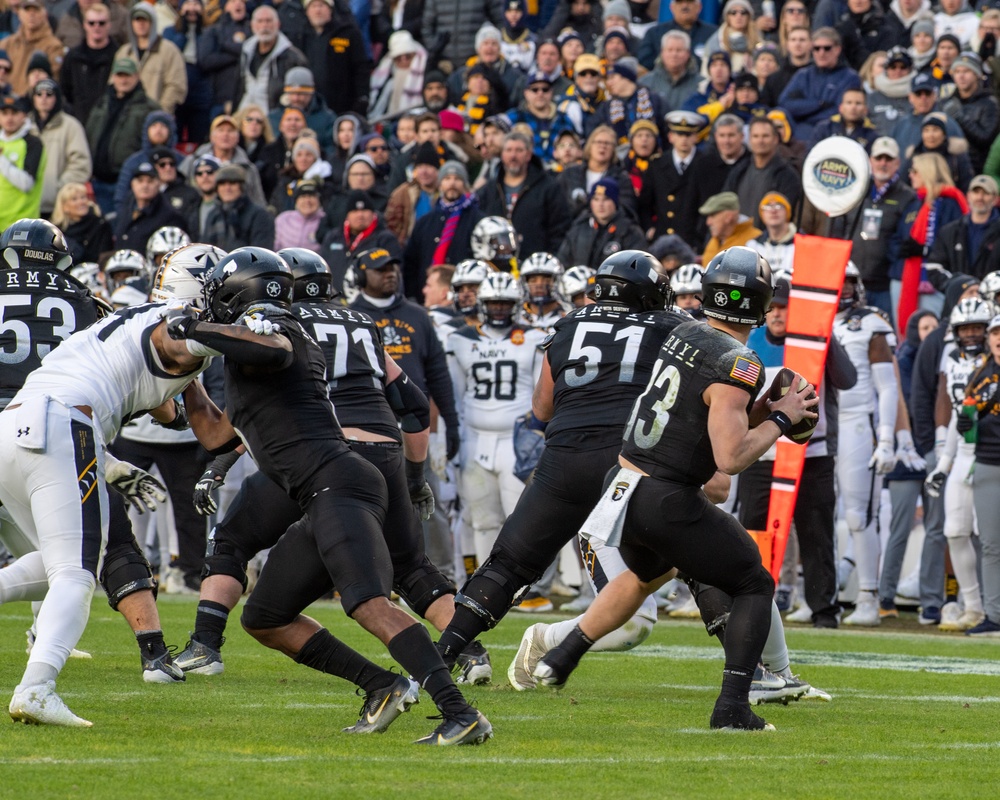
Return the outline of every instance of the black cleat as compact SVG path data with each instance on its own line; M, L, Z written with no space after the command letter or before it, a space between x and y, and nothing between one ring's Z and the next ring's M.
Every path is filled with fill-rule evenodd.
M493 736L492 726L484 715L473 707L466 712L452 716L444 716L440 725L429 734L415 741L416 744L439 746L464 745L475 745L482 744Z
M722 706L716 704L710 720L710 728L718 730L765 731L774 731L775 727L752 712L749 705L737 706Z
M419 685L405 676L399 676L392 684L387 687L366 694L359 715L359 721L352 726L343 729L343 732L356 733L383 733L397 717L419 702L418 695Z
M454 670L456 674L456 683L461 684L483 685L490 683L492 676L492 669L489 654L479 640L474 640L460 653L456 661Z

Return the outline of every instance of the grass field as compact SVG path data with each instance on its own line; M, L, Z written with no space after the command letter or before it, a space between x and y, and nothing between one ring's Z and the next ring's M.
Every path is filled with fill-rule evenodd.
M793 662L804 678L834 694L833 703L803 702L761 708L778 731L764 734L711 733L707 723L720 678L721 653L700 624L662 620L644 646L630 653L589 655L562 693L512 691L504 676L525 625L557 616L511 615L485 639L494 663L495 684L467 691L495 726L495 738L484 746L447 749L419 748L410 743L437 725L424 717L435 711L428 697L381 736L351 737L339 731L355 721L360 702L347 684L318 674L254 643L233 622L225 649L226 673L169 686L143 684L132 634L102 599L95 600L90 624L80 646L94 654L91 661L70 660L59 682L60 693L74 711L95 723L90 730L27 727L0 720L0 798L98 797L103 798L414 798L804 798L991 798L1000 795L1000 640L978 641L920 631L914 614L874 632L788 630ZM24 632L30 621L26 603L0 607L0 699L5 703L24 666ZM383 648L345 617L337 604L323 603L311 612L335 633L380 663L389 663ZM195 599L167 596L159 601L168 641L183 645L193 620Z

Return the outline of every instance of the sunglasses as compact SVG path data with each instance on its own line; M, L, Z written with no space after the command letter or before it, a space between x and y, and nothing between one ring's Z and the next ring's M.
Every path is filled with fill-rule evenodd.
M105 26L109 24L109 20L86 20L85 25L92 27L101 27Z
M599 77L599 72L592 70L583 70L577 73L580 77L588 76Z
M784 10L789 14L805 14L807 10L803 7L792 7L786 6Z
M775 202L773 203L769 203L762 206L762 210L769 211L783 210L786 208L780 203Z
M749 16L749 14L746 10L742 9L733 9L727 13L727 16L735 16L733 15L742 16Z
M814 53L815 52L829 52L834 49L834 45L813 45L812 49Z
M213 175L215 171L210 169L200 169L195 171L195 176L204 176Z
M176 167L176 162L170 159L162 159L154 163L158 167L165 167L169 166L172 167Z
M529 92L538 94L539 93L548 93L552 92L551 87L545 86L537 86L533 87L529 87L528 90Z
M384 145L375 145L366 147L366 152L380 152L389 150L388 146Z

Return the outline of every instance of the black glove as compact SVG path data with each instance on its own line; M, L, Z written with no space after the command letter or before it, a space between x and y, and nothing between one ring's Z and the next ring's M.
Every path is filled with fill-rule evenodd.
M225 473L215 468L214 461L198 480L193 493L193 503L196 510L201 516L208 516L218 511L218 505L213 493L224 484Z
M406 459L405 470L409 495L413 506L422 520L427 520L433 515L435 507L435 498L429 485L424 478L424 462L416 462Z
M189 338L191 332L198 321L198 311L189 305L168 308L164 316L167 324L167 332L172 339L180 340Z
M905 258L924 256L924 245L918 243L908 235L901 244L899 250L900 257Z
M446 430L446 454L449 461L453 460L458 456L461 445L461 438L457 420L455 425L448 424Z
M978 53L981 59L986 60L992 57L996 54L997 37L994 33L988 32L983 37Z
M956 421L956 428L959 434L964 434L972 430L975 425L975 420L963 413L958 413Z

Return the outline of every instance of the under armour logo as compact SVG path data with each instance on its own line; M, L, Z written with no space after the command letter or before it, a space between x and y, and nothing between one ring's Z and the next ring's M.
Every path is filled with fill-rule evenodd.
M270 281L266 286L266 290L267 294L271 297L276 297L280 295L281 291L280 284L276 281Z
M23 429L18 429L17 437L25 436L29 435L30 431L30 426Z

